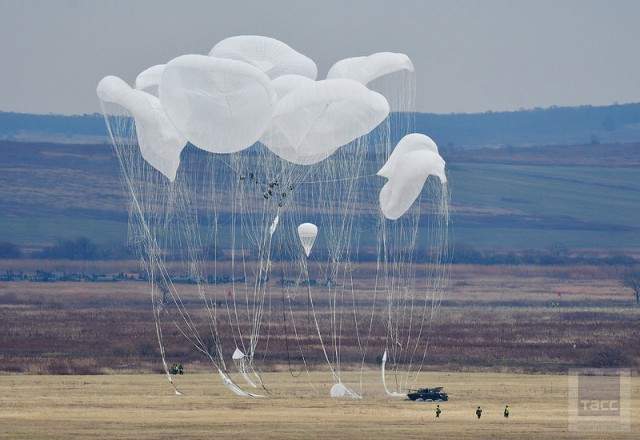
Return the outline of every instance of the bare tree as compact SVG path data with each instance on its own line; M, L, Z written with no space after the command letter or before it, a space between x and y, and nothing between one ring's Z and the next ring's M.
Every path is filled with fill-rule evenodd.
M622 275L621 282L622 286L627 287L633 290L636 299L636 303L640 306L640 270L633 270L626 272Z

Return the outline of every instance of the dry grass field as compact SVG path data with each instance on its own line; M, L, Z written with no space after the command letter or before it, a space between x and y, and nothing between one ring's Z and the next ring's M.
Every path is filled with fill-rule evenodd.
M3 376L0 381L0 437L20 439L199 439L206 438L279 439L284 438L353 439L368 438L537 439L573 438L578 439L636 439L640 418L640 379L632 377L631 431L603 432L570 431L568 423L568 375L529 375L490 373L429 373L424 379L445 386L451 400L440 404L444 412L439 419L434 418L435 403L417 402L384 396L377 370L364 376L363 400L344 400L327 397L330 384L317 386L319 394L312 392L306 377L292 378L288 373L267 373L265 378L273 387L274 395L263 399L242 398L232 395L215 375L207 374L186 375L177 379L186 394L177 396L162 375L55 376L13 375ZM511 407L511 418L504 419L501 412L506 403ZM479 421L474 414L477 404L484 409ZM322 379L314 373L313 381Z
M363 400L345 400L328 398L332 383L325 363L312 364L310 373L292 377L280 358L264 363L263 379L271 395L261 399L241 398L230 393L209 363L199 361L196 352L168 339L169 356L178 354L188 373L175 379L184 396L176 396L161 370L146 282L67 282L41 283L24 281L0 282L0 437L25 439L88 438L102 439L277 438L526 438L625 439L637 438L640 410L640 311L629 292L618 284L620 268L613 267L455 266L432 332L430 350L416 386L444 386L451 399L442 404L443 415L435 420L434 404L389 398L384 393L375 359L366 364L363 379L345 363L343 381L363 394ZM570 432L568 423L569 369L579 367L620 367L631 370L631 432ZM110 267L75 267L69 262L57 262L43 269L56 272L114 273ZM502 409L507 402L512 410L510 419L502 418ZM481 421L474 417L477 404L485 409ZM135 263L125 270L135 272ZM16 270L8 265L0 270Z

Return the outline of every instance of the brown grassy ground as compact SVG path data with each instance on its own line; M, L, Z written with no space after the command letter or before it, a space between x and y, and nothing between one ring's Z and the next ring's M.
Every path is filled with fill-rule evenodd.
M178 340L167 339L169 353L178 353L188 372L175 380L186 395L177 397L161 373L146 282L100 283L78 282L35 283L25 281L0 283L0 438L152 438L156 439L223 438L473 438L603 438L603 433L570 432L568 426L568 367L619 366L631 369L632 432L606 433L609 439L637 438L640 390L637 373L640 362L640 308L634 305L631 293L619 286L617 268L601 267L453 266L450 284L433 329L429 355L417 386L444 386L450 397L439 420L434 419L434 404L391 399L384 395L375 362L368 363L362 386L363 401L338 400L327 397L332 384L325 363L320 362L316 371L293 378L280 358L268 365L262 378L273 395L265 399L238 398L225 388L208 363L202 362ZM345 367L344 382L359 390L358 374ZM79 270L59 261L46 270L73 272ZM500 415L505 402L512 408L512 417L506 420ZM477 420L473 414L476 404L484 407L483 419ZM561 307L551 307L551 302L561 302Z
M459 266L452 267L451 287L446 292L430 334L430 346L425 366L427 370L515 372L563 372L572 367L625 367L638 371L640 364L640 309L634 303L631 292L621 287L618 280L618 269L609 267ZM160 371L160 364L147 284L143 282L70 282L38 283L21 281L0 283L0 371L36 374L64 374L147 373ZM174 330L165 334L168 360L188 363L189 371L210 371L207 361L200 365L201 356ZM284 335L273 329L269 341L270 358L264 360L263 371L278 370L285 361ZM357 352L346 338L343 350L345 366L357 364ZM371 288L364 282L358 297L365 310L371 310L367 300ZM368 367L375 369L377 353L373 348L366 359ZM71 272L75 269L59 262L46 269ZM274 298L274 320L278 320L277 310L280 299ZM184 286L186 298L194 286ZM84 270L101 270L109 267L89 267ZM313 293L319 299L325 291L320 290ZM225 295L227 288L213 286ZM320 368L327 367L319 357ZM561 307L550 307L556 301ZM365 265L360 271L368 273Z
M426 379L446 387L451 401L440 404L444 412L438 420L434 416L435 403L424 403L386 397L380 385L378 372L373 371L364 377L362 400L344 400L327 397L330 384L318 382L323 378L315 374L312 380L319 384L317 395L310 389L306 376L296 379L285 373L267 373L264 380L272 385L274 396L261 399L242 398L232 395L215 375L205 374L186 375L177 379L186 395L176 396L162 375L56 376L8 375L0 379L0 438L52 439L85 438L102 439L170 439L241 438L277 439L284 438L355 439L368 438L543 439L567 438L580 439L635 439L640 421L640 379L633 377L631 384L631 432L582 432L568 431L568 379L566 375L527 375L492 373L430 373ZM505 403L511 407L511 417L505 420L501 414ZM480 421L473 415L477 404L485 410Z

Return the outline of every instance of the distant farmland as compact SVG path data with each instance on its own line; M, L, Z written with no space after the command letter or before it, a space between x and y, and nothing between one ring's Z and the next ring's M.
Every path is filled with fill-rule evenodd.
M458 246L494 249L540 249L560 244L571 249L627 250L640 248L640 227L637 220L640 214L640 144L505 149L441 152L447 161L452 205L451 241ZM98 243L116 244L125 242L127 227L126 202L118 176L118 165L109 145L78 145L0 141L0 242L12 242L25 249L34 249L61 239L74 239L82 235Z

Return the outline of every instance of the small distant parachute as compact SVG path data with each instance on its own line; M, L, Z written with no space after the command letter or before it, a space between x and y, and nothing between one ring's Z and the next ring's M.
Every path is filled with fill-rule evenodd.
M399 142L388 160L377 174L389 179L382 189L379 197L381 209L387 219L395 220L402 216L413 204L422 190L427 178L431 175L438 177L443 186L447 181L445 173L445 162L439 154L435 143L427 136L415 133L406 136Z
M165 66L159 89L161 103L172 122L191 143L204 150L215 153L230 153L240 151L249 147L257 141L271 120L272 106L275 96L270 85L270 79L259 69L245 62L199 55L183 55L172 60Z
M139 146L143 159L173 182L180 163L180 153L187 144L187 140L169 119L157 97L139 90L133 89L121 79L115 76L106 76L98 83L97 92L103 106L103 112L106 116L112 111L104 107L114 104L118 105L133 117Z
M304 223L298 226L298 234L305 252L306 256L309 257L312 248L318 233L318 229L317 226L311 223Z
M404 70L414 72L414 67L411 61L407 55L400 53L380 52L368 56L354 57L344 59L337 62L331 67L327 75L327 79L342 78L351 79L366 85L378 78L396 72Z
M267 37L252 35L228 37L218 43L209 51L209 56L240 61L250 64L260 69L272 79L287 74L293 74L305 76L313 80L317 78L317 67L313 60L298 52L282 41Z

